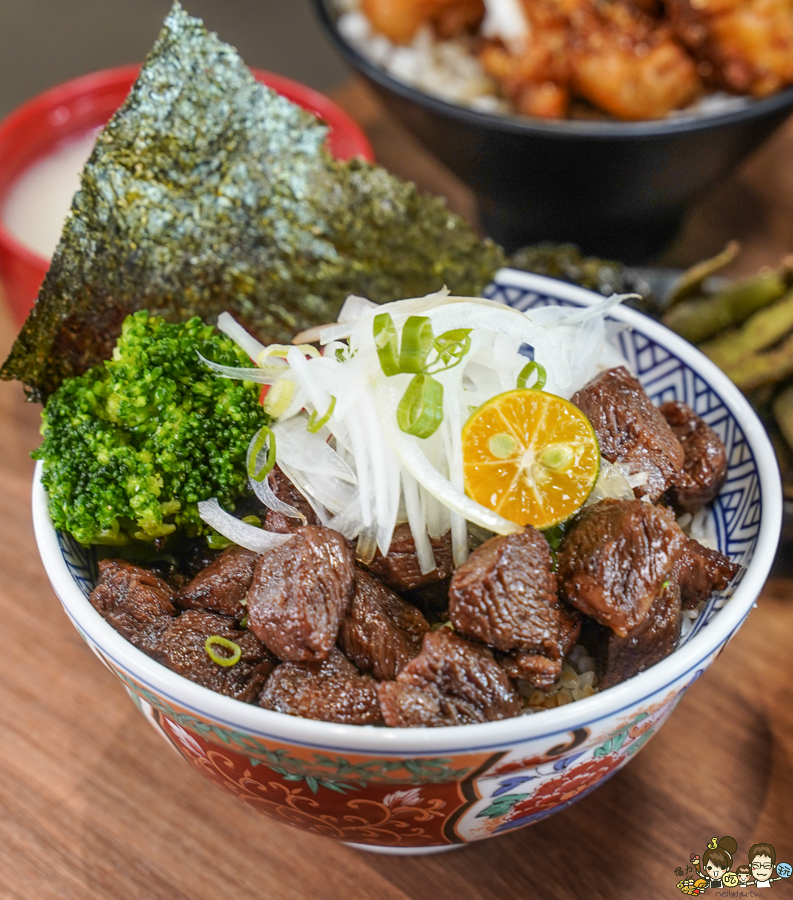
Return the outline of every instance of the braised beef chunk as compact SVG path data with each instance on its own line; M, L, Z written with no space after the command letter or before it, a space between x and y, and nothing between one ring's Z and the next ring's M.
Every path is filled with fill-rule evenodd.
M439 538L430 538L437 567L427 574L421 574L415 544L409 525L404 523L395 528L388 554L384 558L378 550L372 562L367 565L368 570L390 588L400 593L448 579L453 569L451 535L449 531Z
M268 510L264 526L266 530L279 533L289 533L304 525L319 525L320 523L313 509L308 501L276 464L267 476L269 485L276 497L283 502L293 507L303 515L304 519L294 518L273 510Z
M558 553L558 576L562 594L571 605L624 637L643 620L686 545L687 539L676 523L673 512L642 501L605 499L584 510L568 531Z
M430 627L419 609L405 601L368 573L357 568L355 575L355 589L348 615L342 621L339 634L339 645L361 671L370 673L379 680L393 680L401 668L420 651L423 637Z
M450 618L457 632L505 651L518 649L542 652L555 651L559 643L560 617L557 607L557 581L552 569L552 560L548 542L540 532L530 526L521 533L490 538L477 548L453 574L449 594Z
M702 601L708 599L712 592L725 589L741 568L718 550L707 548L693 539L688 539L683 553L675 565L672 577L680 587L683 609L693 609Z
M680 589L673 581L669 581L654 600L645 618L622 638L609 629L590 620L585 624L583 641L596 662L599 687L605 688L618 684L657 663L671 653L676 647L680 636L681 616Z
M425 634L420 654L406 664L394 681L378 684L378 694L385 724L394 727L425 727L485 722L516 716L521 710L520 696L501 667L494 661L486 649L463 639L445 627Z
M560 619L559 652L559 656L563 661L570 652L577 641L581 631L583 620L582 614L574 608L561 601L559 605Z
M637 497L646 496L655 501L677 480L684 463L684 450L669 425L659 411L652 403L639 382L622 366L599 374L573 396L572 401L589 419L598 438L601 453L608 461L625 463L631 474L647 473L647 483L634 489Z
M255 566L259 554L238 546L232 546L227 549L204 569L187 585L177 592L175 599L176 604L182 608L205 609L215 611L241 620L245 614L246 608L243 604L252 579Z
M582 629L583 615L577 610L562 601L558 606L560 621L559 638L555 648L549 648L542 654L525 650L515 650L507 654L497 654L498 662L511 678L526 680L541 690L547 690L560 678L563 662L575 644Z
M717 434L692 410L681 401L669 401L660 406L660 411L683 447L684 461L681 473L673 480L673 484L668 493L669 500L678 511L695 512L714 500L726 480L728 466L725 446Z
M245 702L252 702L261 690L268 676L277 662L258 639L248 631L238 629L233 619L219 614L196 610L188 610L171 620L153 649L152 656L177 673L209 689ZM213 636L218 636L235 643L241 648L242 654L238 663L226 666L213 661L206 650L206 640ZM230 655L230 651L223 646L213 645L213 651L219 656Z
M403 592L402 595L407 601L421 610L430 625L446 622L449 618L448 610L449 604L449 592L450 578L446 580L423 586L410 591Z
M262 555L257 562L247 598L249 617L248 626L276 656L283 660L296 661L319 661L326 658L336 643L341 617L347 614L353 591L355 570L353 549L349 542L337 532L321 526L307 526L296 529L292 538L277 548Z
M382 724L376 689L377 682L368 675L361 675L339 650L333 649L325 660L313 663L301 662L284 662L277 667L268 681L259 699L259 704L267 709L300 717L345 724L366 725Z
M561 675L562 665L562 658L551 659L544 655L523 650L519 650L499 657L499 662L503 669L511 678L525 680L541 690L547 690L554 685Z
M105 560L99 561L99 575L97 583L89 598L95 609L124 637L141 650L150 651L175 614L173 603L173 591L168 584L146 569L121 560Z

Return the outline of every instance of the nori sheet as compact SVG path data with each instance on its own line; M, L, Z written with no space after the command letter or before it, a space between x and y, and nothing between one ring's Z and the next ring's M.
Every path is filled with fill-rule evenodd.
M258 83L235 51L175 3L130 95L98 137L36 303L0 373L0 377L24 382L30 399L43 402L66 379L109 357L125 315L144 308L176 322L198 315L211 323L222 310L229 310L264 342L285 341L310 325L334 321L346 294L355 293L380 302L427 293L444 285L461 294L478 294L504 260L500 247L480 238L438 198L421 195L415 186L363 161L336 162L324 148L327 128L313 116Z

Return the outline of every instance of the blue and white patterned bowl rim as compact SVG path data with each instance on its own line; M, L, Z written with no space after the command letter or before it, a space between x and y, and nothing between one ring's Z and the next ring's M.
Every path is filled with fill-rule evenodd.
M33 513L37 541L47 573L67 613L82 635L107 658L150 690L196 714L267 739L352 752L373 754L466 752L507 747L596 724L599 720L637 708L649 698L693 678L740 626L760 592L770 570L781 530L782 490L774 452L761 423L743 396L707 358L672 332L638 312L620 306L609 317L631 326L618 334L623 353L655 404L677 398L687 403L712 426L726 445L729 463L728 480L712 510L720 549L746 568L728 591L729 600L719 609L719 597L713 597L678 649L663 661L627 682L574 704L530 716L484 724L437 729L387 729L316 722L275 713L216 694L173 673L133 647L102 619L87 600L95 578L93 555L67 535L56 532L49 518L38 463L33 488ZM597 294L548 278L503 268L484 295L522 311L546 305L590 305L603 299Z

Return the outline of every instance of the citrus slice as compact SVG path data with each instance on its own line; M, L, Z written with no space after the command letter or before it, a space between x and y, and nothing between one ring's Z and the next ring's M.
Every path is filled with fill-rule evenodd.
M599 476L600 456L598 442L589 420L571 403L555 395L532 389L521 389L497 395L478 408L464 424L462 435L465 492L478 503L521 525L529 524L544 529L566 521L583 505Z

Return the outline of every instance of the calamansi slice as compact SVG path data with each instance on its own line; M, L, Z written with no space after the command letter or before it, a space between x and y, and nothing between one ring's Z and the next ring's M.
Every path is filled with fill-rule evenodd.
M474 412L463 426L462 441L465 489L469 497L517 524L546 528L566 521L582 506L597 480L600 466L600 455L597 439L588 419L576 406L558 396L531 389L509 391L493 397Z

